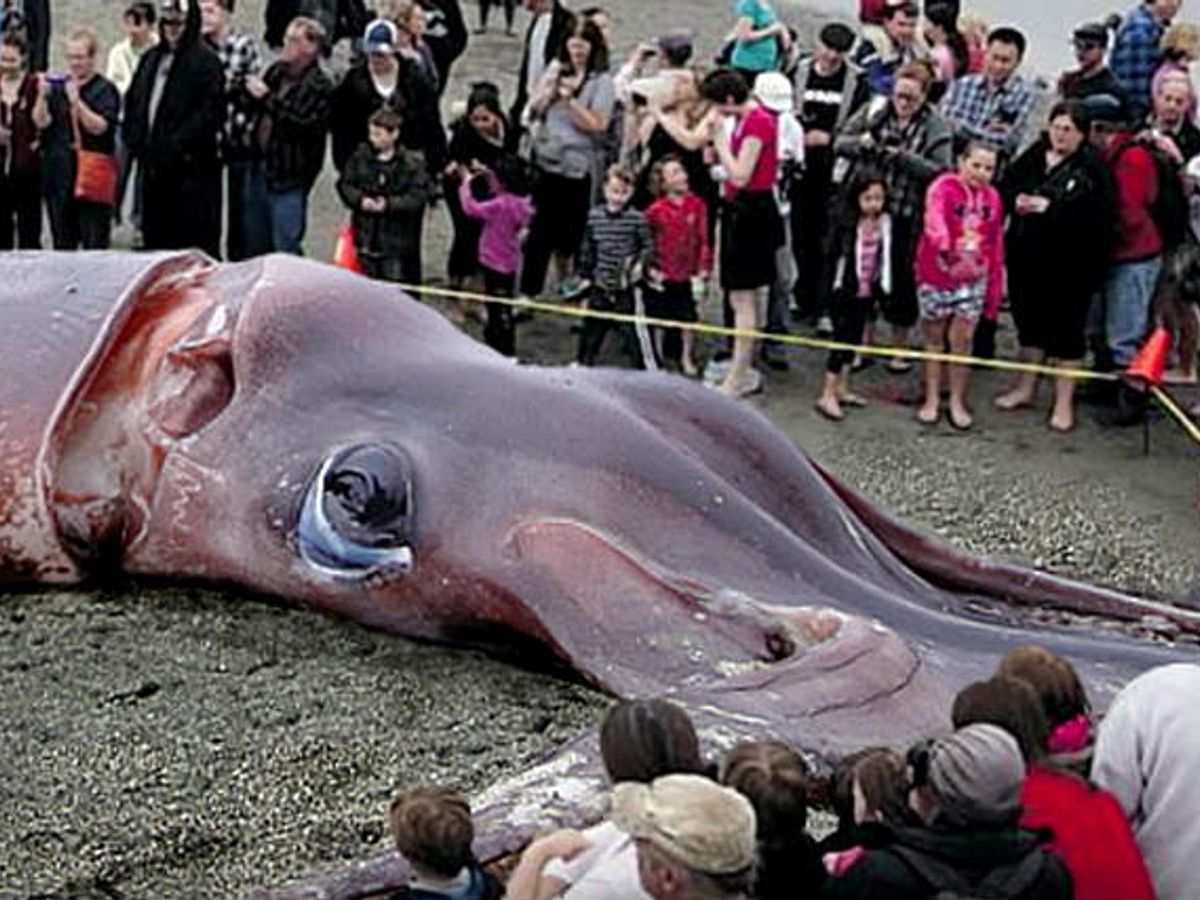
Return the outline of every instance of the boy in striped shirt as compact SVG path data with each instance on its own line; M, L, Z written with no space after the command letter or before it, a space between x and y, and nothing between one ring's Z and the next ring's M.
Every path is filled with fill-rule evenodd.
M578 274L589 283L587 305L590 310L628 313L633 311L634 268L647 271L650 264L652 244L644 215L630 206L635 184L634 175L622 166L612 166L607 171L604 186L605 202L593 208L589 213L577 267ZM577 357L578 364L590 366L594 364L612 323L606 320L586 318L582 325ZM630 330L625 326L621 330L631 356L638 363Z

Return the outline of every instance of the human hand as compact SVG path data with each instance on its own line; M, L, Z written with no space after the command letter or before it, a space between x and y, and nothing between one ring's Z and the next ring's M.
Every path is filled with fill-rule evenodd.
M980 261L973 255L951 256L947 261L945 267L951 278L960 283L967 284L981 280L985 273L984 269Z
M820 130L805 131L805 144L809 147L826 147L830 145L832 141L832 136L829 132Z
M876 146L877 142L873 134L869 131L862 134L859 140L860 146L864 149L870 149Z
M44 99L50 92L51 85L46 73L39 73L37 76L37 91L39 98Z
M1046 212L1050 205L1049 199L1038 195L1022 194L1017 196L1015 203L1016 210L1020 215L1035 214L1041 214Z
M271 93L271 89L262 78L257 75L251 75L246 78L245 84L247 92L256 99L263 99Z
M69 103L73 107L78 105L80 100L79 84L72 78L65 81L64 90Z

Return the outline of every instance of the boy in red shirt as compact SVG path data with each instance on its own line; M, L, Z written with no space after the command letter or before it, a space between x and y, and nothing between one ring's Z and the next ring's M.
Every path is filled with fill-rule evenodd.
M658 198L648 208L645 214L652 238L657 266L650 270L652 285L645 293L646 310L649 317L689 323L698 321L693 280L706 281L712 266L707 207L703 200L689 190L687 169L677 157L667 156L655 165ZM683 373L691 378L699 374L694 359L694 331L674 329L660 330L661 344L660 354L664 359L678 363Z

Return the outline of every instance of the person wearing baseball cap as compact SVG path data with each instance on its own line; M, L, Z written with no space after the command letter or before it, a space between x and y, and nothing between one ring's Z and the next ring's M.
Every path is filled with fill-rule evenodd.
M830 900L853 900L884 897L993 896L1022 900L1069 900L1074 896L1071 878L1063 862L1042 845L1047 835L1020 830L1021 790L1025 775L1025 763L1017 740L1005 730L993 724L972 724L940 739L920 743L909 751L910 806L921 825L891 826L883 843L866 851L842 876L827 880L824 896Z
M1124 89L1107 64L1106 57L1110 39L1111 22L1081 24L1073 31L1072 44L1079 67L1064 73L1059 80L1059 92L1063 98L1081 100L1098 95L1110 95L1124 100Z
M619 783L613 791L613 821L636 839L641 885L655 900L700 900L704 898L748 898L757 855L755 812L749 801L741 794L698 775L668 775L649 784Z

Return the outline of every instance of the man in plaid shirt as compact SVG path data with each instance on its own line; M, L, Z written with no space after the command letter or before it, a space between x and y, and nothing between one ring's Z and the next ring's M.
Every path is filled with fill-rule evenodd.
M954 81L942 103L942 112L952 123L959 148L972 141L987 143L1010 160L1022 149L1027 125L1035 102L1035 95L1029 84L1017 74L1026 49L1026 39L1021 32L1009 27L1001 27L992 31L988 39L986 69L982 73L963 76Z
M219 136L221 157L226 168L228 191L226 253L228 260L238 261L271 252L270 222L261 154L255 149L254 132L256 120L255 100L246 92L246 79L261 74L263 63L257 40L231 26L236 0L201 0L202 34L221 62L225 73L226 118Z
M1146 0L1129 13L1118 30L1110 58L1110 67L1124 90L1131 113L1139 122L1148 115L1152 104L1152 82L1154 74L1163 60L1160 44L1163 34L1182 5L1182 0Z

